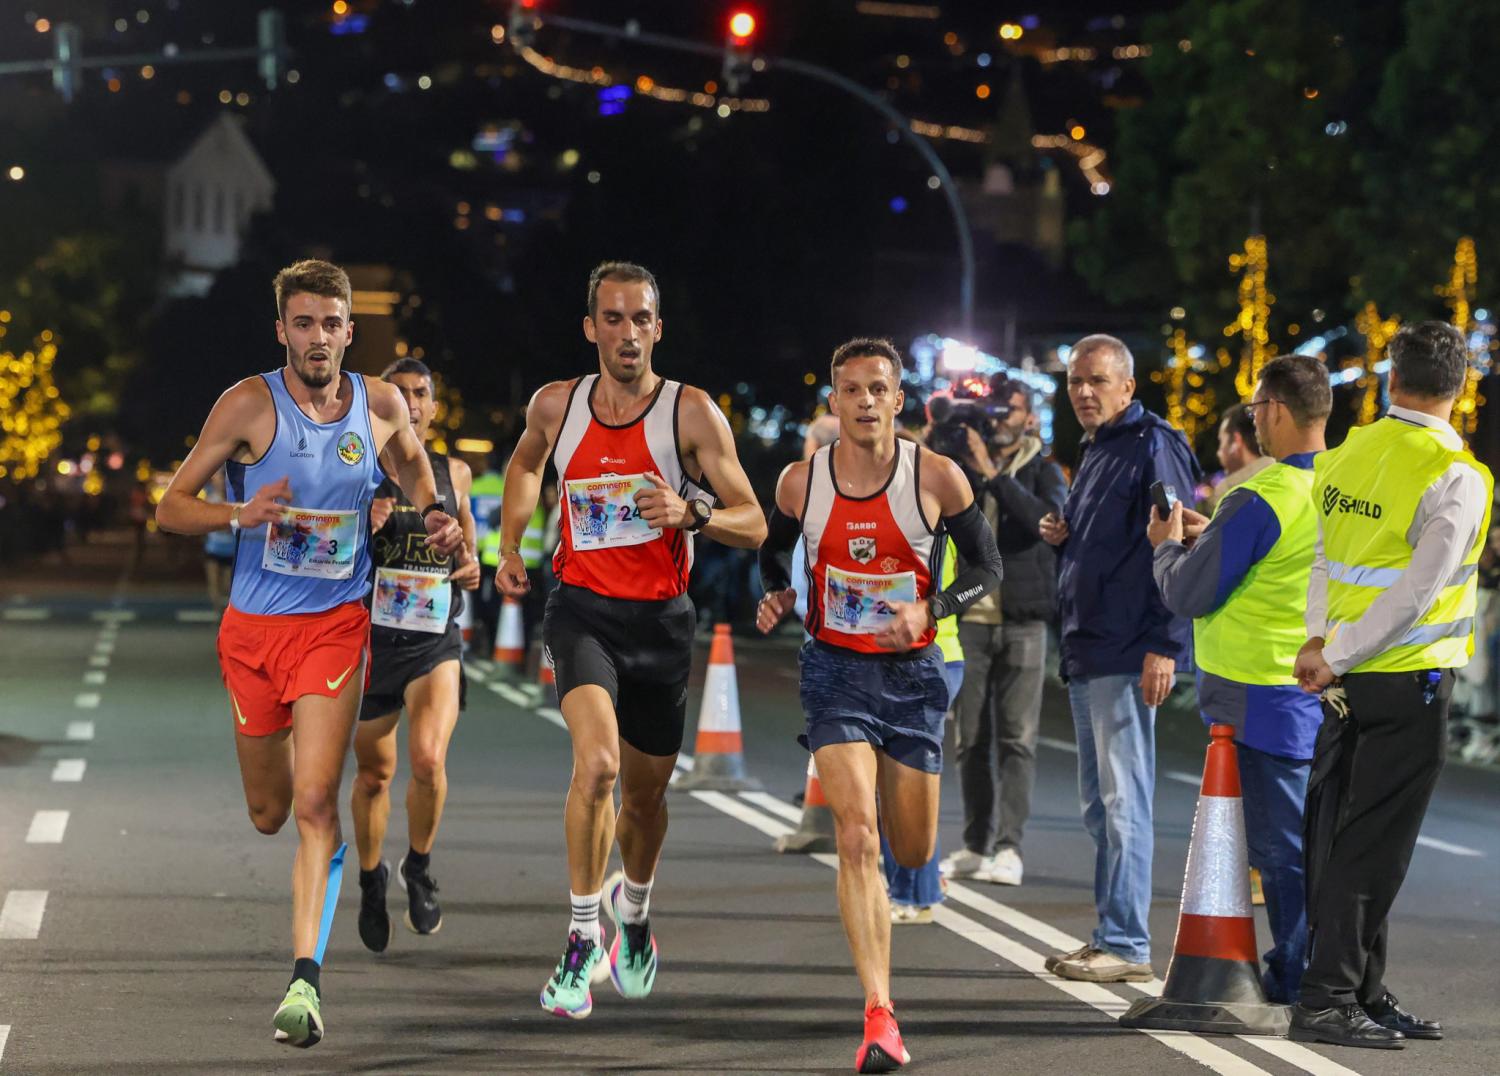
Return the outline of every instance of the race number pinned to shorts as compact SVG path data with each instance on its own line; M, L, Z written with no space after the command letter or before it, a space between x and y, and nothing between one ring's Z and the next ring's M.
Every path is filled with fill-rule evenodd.
M354 511L313 510L289 507L284 510L282 519L268 524L262 562L263 569L287 575L331 579L351 578L360 535L360 512Z
M886 630L895 614L891 602L914 602L916 598L916 577L914 572L890 574L866 574L846 571L831 565L826 568L823 608L825 624L830 629L844 633L861 635L876 634Z
M571 479L566 482L569 522L575 551L632 546L659 539L662 532L654 529L642 518L634 499L636 492L654 488L643 474L618 476L605 476L589 479Z
M371 623L393 629L441 634L447 630L451 610L452 588L445 574L380 567L377 571L372 600Z

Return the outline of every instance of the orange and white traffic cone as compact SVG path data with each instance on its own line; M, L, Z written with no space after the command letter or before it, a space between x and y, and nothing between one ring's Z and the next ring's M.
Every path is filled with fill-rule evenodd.
M810 753L808 761L802 817L797 831L777 838L774 845L776 851L780 853L800 853L804 854L833 852L837 849L833 815L822 790L814 759Z
M721 623L715 625L696 735L693 770L681 777L673 786L685 790L743 791L760 789L762 784L746 775L737 684L730 625Z
M462 647L465 654L469 653L473 638L473 601L471 597L463 601L462 607L457 617L457 622L461 631Z
M492 660L495 664L516 667L524 667L526 654L525 648L521 604L512 597L504 597L497 634L492 653Z
M1216 724L1210 728L1211 739L1189 849L1178 930L1162 997L1140 999L1118 1021L1128 1028L1231 1034L1285 1035L1289 1025L1288 1007L1268 1003L1262 986L1249 886L1247 842L1232 725Z
M548 648L542 645L538 669L538 684L543 687L555 687L556 682L555 667Z

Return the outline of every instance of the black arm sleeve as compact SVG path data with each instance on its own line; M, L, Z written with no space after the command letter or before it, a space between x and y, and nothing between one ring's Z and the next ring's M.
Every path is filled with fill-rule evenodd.
M964 569L947 588L931 597L930 602L935 620L941 620L964 611L998 586L1003 575L1002 562L993 531L976 503L972 503L956 516L944 517L943 523L959 552Z
M779 508L773 506L768 525L768 535L758 551L758 565L763 591L768 592L788 589L792 585L791 574L791 554L801 533L801 526L798 520L781 512Z

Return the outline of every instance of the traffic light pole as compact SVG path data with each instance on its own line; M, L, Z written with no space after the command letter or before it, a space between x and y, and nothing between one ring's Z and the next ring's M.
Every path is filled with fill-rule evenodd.
M976 269L972 237L965 211L953 178L928 141L914 132L909 119L874 92L833 70L820 65L794 59L756 56L753 61L755 70L778 69L810 78L843 91L879 112L918 153L937 178L946 200L958 238L960 261L959 308L963 339L973 339L973 312ZM534 26L552 26L611 39L628 41L711 57L726 58L729 49L642 30L633 19L625 28L572 17L540 13L530 9L516 12L515 19L529 21Z

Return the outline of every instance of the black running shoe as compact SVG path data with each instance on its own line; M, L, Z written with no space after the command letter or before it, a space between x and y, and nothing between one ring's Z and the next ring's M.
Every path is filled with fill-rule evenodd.
M428 935L438 933L442 923L442 911L434 895L440 888L425 869L418 871L407 867L407 858L403 857L399 866L399 870L402 886L407 890L409 907L405 919L406 925L413 931L419 934Z
M370 950L377 953L382 952L387 948L393 934L393 926L386 907L386 896L390 873L390 867L388 861L382 861L368 881L362 876L360 881L361 889L361 903L358 921L359 935L364 945Z

